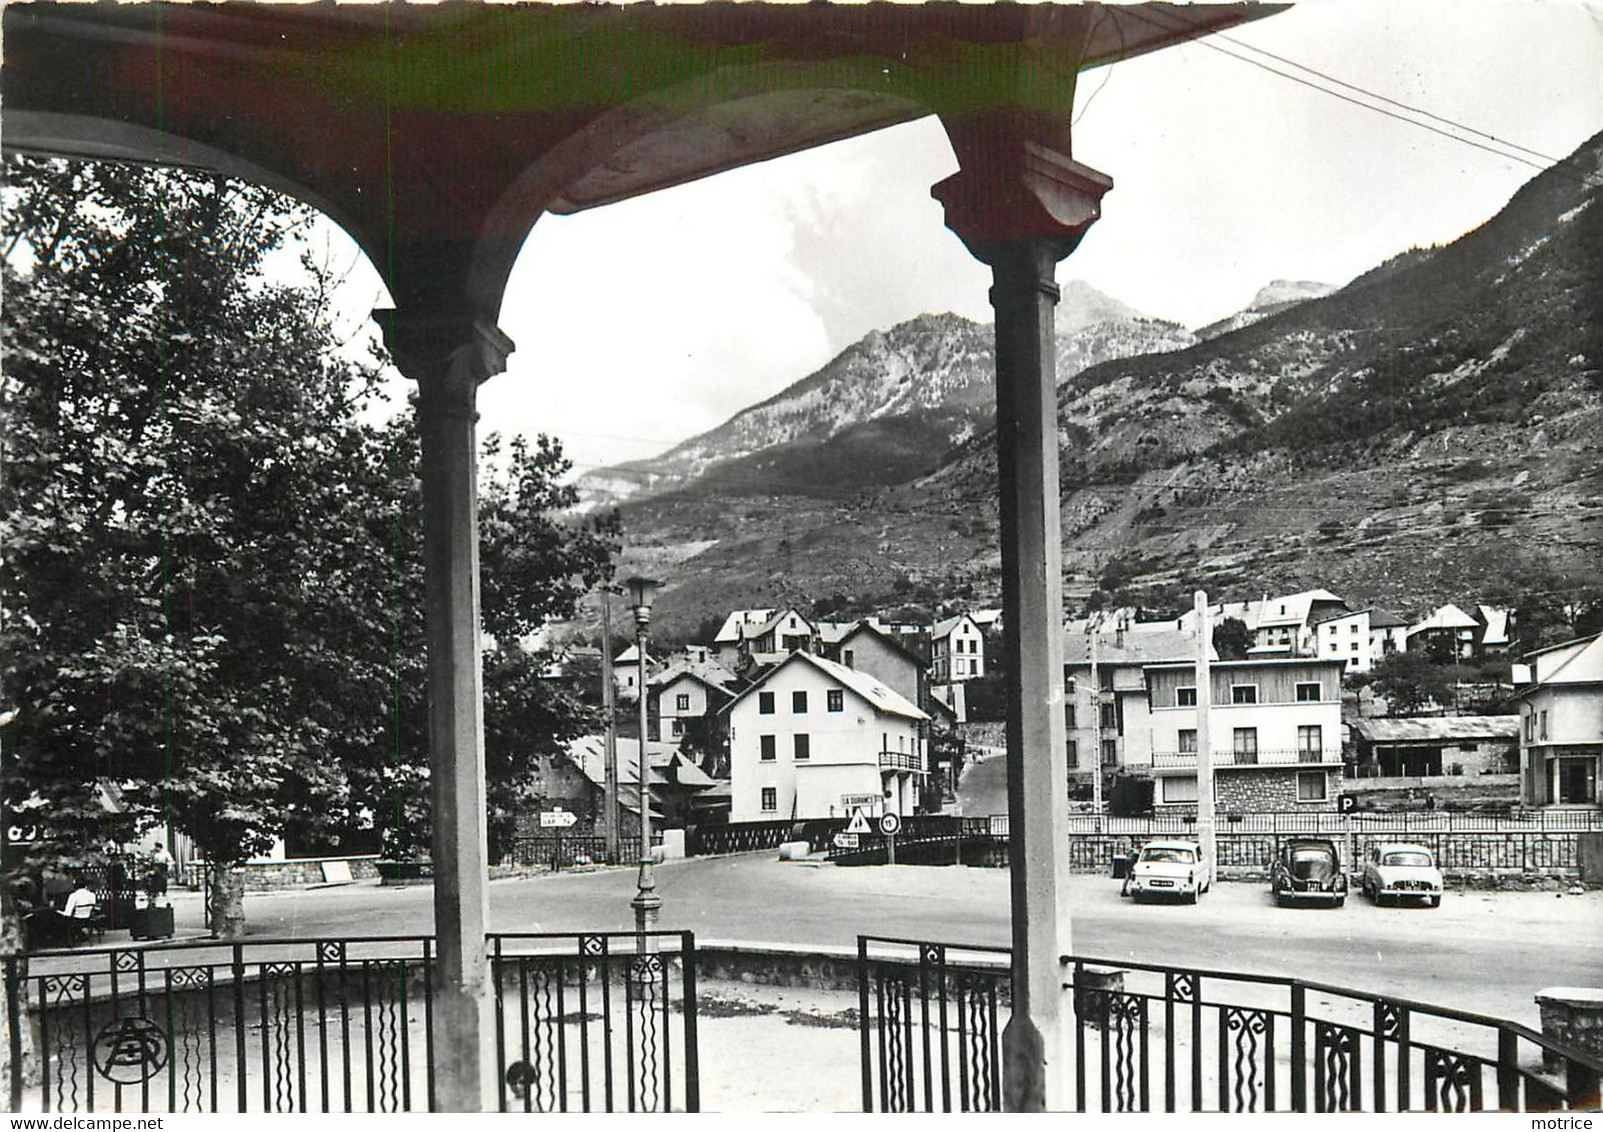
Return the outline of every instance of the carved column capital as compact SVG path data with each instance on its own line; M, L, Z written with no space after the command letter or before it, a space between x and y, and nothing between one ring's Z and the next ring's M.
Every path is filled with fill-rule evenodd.
M986 133L973 126L962 128L947 126L962 165L959 172L932 187L932 196L944 205L946 223L976 258L997 268L1018 256L1017 244L1027 240L1059 261L1071 253L1091 224L1100 217L1100 200L1113 184L1112 178L1072 159L1055 146L1041 143L1003 124Z
M420 402L448 411L454 409L471 411L478 385L503 371L514 344L498 327L470 312L381 309L374 312L393 360L404 375L418 383Z

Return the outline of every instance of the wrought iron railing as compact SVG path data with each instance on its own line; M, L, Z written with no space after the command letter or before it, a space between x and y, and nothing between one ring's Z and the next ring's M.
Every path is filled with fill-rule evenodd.
M883 750L878 753L878 764L880 769L903 770L924 773L926 769L921 755L906 752Z
M1008 949L858 936L859 1036L863 1111L909 1112L1001 1111L1002 1102L1000 1041L1008 995Z
M511 934L491 936L491 960L496 987L496 1040L500 1069L499 1100L501 1111L548 1112L633 1112L700 1111L694 938L691 932L658 932L641 937L629 932L579 935Z
M561 836L547 835L543 836L521 836L514 839L508 857L510 863L526 867L547 866L553 869L569 868L582 863L617 863L610 860L606 837L602 835ZM632 841L625 841L620 836L620 856L625 862L639 857L638 832ZM660 843L661 839L654 829L653 843Z
M435 1048L458 1037L434 1032L434 943L418 936L344 939L213 942L130 949L94 948L6 959L5 988L9 1027L8 1095L11 1111L392 1112L435 1109ZM646 938L623 934L490 936L503 1109L567 1111L697 1109L699 1102L693 935L657 932ZM35 1049L24 1059L23 1027L32 1028Z
M1213 753L1214 766L1279 766L1340 764L1342 760L1340 749L1312 748L1259 748L1242 750L1230 749L1218 750ZM1197 751L1153 751L1151 764L1157 768L1195 767L1197 759Z
M1072 1080L1065 1082L1068 1103L1077 1111L1130 1112L1554 1111L1597 1107L1603 1059L1506 1020L1303 980L1071 956L1062 959L1072 1012ZM987 1085L1001 1080L1000 1028L1008 1004L1006 950L859 936L860 1053L864 1111L943 1111L994 1109L1000 1099Z
M1419 832L1568 832L1603 831L1603 810L1529 810L1518 813L1488 813L1436 811L1416 811L1392 813L1360 812L1343 814L1331 809L1309 809L1294 811L1219 813L1220 829L1228 826L1238 832L1267 833L1316 833L1339 834L1350 830L1401 834ZM1070 833L1090 833L1099 831L1113 834L1148 835L1194 832L1195 816L1189 809L1179 809L1144 817L1094 816L1090 814L1072 814L1069 818Z

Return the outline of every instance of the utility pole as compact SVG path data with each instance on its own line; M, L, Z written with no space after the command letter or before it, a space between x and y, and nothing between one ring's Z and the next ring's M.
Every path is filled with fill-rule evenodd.
M608 864L620 864L620 838L618 802L618 780L615 708L615 690L611 655L610 616L610 590L602 589L602 691L605 722L604 754L605 758L604 787L604 824Z
M1195 594L1195 608L1198 636L1196 668L1197 748L1197 832L1203 858L1207 861L1210 878L1216 871L1216 840L1213 751L1210 723L1211 684L1210 659L1211 629L1209 608L1205 592L1199 589Z
M1103 801L1102 784L1102 707L1098 660L1098 632L1100 624L1100 615L1090 614L1087 621L1089 641L1090 678L1092 698L1092 717L1093 739L1091 746L1091 755L1093 782L1093 810L1095 831L1101 834Z

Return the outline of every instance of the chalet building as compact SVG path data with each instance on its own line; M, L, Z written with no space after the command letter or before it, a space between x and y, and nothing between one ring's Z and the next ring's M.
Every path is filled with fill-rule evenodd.
M931 677L936 684L953 684L980 677L985 674L984 651L984 633L970 615L964 614L937 622L931 632Z
M739 610L730 614L714 639L713 649L716 660L732 671L742 671L754 663L759 665L777 663L793 651L816 651L820 634L813 622L794 608L779 610Z
M1595 634L1531 653L1524 664L1515 666L1516 696L1520 702L1520 761L1522 777L1521 796L1526 803L1539 806L1598 806L1600 799L1598 786L1603 756L1603 634Z
M1255 614L1247 623L1253 637L1253 644L1249 651L1250 656L1324 656L1316 648L1314 626L1334 615L1348 613L1346 603L1334 593L1321 589L1273 598L1266 596L1257 604Z
M1519 716L1422 717L1357 719L1348 723L1353 746L1347 772L1349 777L1367 780L1463 776L1467 778L1518 773L1519 761Z
M636 645L630 645L614 658L612 664L612 676L616 692L620 698L632 701L639 700L642 678L640 670L639 650Z
M1511 645L1512 615L1510 610L1478 604L1474 615L1479 627L1476 643L1478 654L1484 656L1495 656L1505 654Z
M577 815L578 821L570 830L579 835L596 835L604 829L605 775L606 771L605 742L601 735L589 735L570 742L562 754L539 760L527 785L538 803L518 819L519 834L527 836L540 835L538 812L558 808ZM649 793L653 822L661 828L677 828L685 823L693 798L716 787L715 781L679 753L673 744L648 743ZM638 830L639 800L639 743L624 739L616 744L619 804L624 816L624 825Z
M927 770L927 751L923 734L929 716L913 703L871 675L805 652L795 652L764 674L725 708L730 744L731 822L839 817L861 808L869 817L886 811L904 816L916 812L920 779Z
M1212 733L1216 804L1223 812L1284 811L1300 809L1333 809L1343 781L1341 738L1341 678L1346 666L1343 661L1303 658L1216 662L1210 669L1210 729ZM1130 720L1141 741L1128 751L1132 768L1143 753L1149 756L1156 806L1196 805L1197 699L1195 664L1147 665L1147 717Z
M714 716L738 693L740 680L716 661L691 661L676 659L650 681L651 695L656 704L657 740L677 744L684 735L689 721Z
M1085 633L1065 633L1065 678L1070 767L1082 779L1100 765L1106 775L1152 780L1154 806L1195 806L1197 799L1196 765L1198 745L1195 633L1144 631L1097 635L1096 685L1091 682L1090 641ZM1210 706L1216 805L1224 812L1332 809L1343 782L1340 693L1345 661L1310 658L1212 660Z
M922 658L910 650L888 631L871 619L855 622L824 649L824 655L845 667L871 676L915 705L923 706L928 692L929 681Z
M1406 634L1406 651L1425 651L1450 660L1466 660L1475 657L1478 638L1482 631L1480 623L1455 605L1449 603L1440 607L1419 622L1409 627Z

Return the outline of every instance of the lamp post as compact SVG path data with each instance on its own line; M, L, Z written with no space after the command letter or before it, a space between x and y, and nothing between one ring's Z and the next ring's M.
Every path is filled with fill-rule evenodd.
M646 950L649 932L655 931L662 901L655 891L649 806L648 710L646 678L647 664L646 648L652 601L660 583L652 579L636 576L627 580L635 619L638 672L639 742L638 779L640 854L637 893L631 903L635 916L635 924L641 950Z

